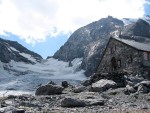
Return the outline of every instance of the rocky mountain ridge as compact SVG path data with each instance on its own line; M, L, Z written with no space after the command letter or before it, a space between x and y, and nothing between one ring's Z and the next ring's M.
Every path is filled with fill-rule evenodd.
M42 57L36 53L33 52L24 47L20 44L18 42L14 41L5 40L0 38L0 61L5 63L9 63L12 59L13 60L17 62L22 62L34 64L36 62L40 62L42 59Z
M98 21L92 23L80 28L73 33L65 44L55 53L53 57L60 60L67 61L71 61L75 58L83 58L81 69L84 69L85 71L86 76L91 76L96 70L100 60L102 56L102 54L105 49L107 43L111 35L112 36L119 36L119 35L123 38L135 40L137 41L150 42L150 24L148 23L150 19L149 15L148 17L147 15L144 19L135 20L133 21L129 21L132 19L125 19L121 20L111 17L113 16L108 16L107 18L103 18ZM125 23L126 21L126 25Z

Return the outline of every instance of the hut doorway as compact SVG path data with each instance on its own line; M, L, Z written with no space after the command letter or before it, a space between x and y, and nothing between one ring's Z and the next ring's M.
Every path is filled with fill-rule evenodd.
M117 65L116 58L114 57L112 57L111 62L111 67L112 71L116 71L117 69Z

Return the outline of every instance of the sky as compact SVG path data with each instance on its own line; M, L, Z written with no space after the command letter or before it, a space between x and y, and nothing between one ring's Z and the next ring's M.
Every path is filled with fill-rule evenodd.
M146 14L150 14L150 0L0 0L0 37L5 39L17 41L24 46L29 49L39 54L44 58L51 56L67 41L69 37L75 30L92 22L108 16L109 15L120 19L123 18L139 18Z

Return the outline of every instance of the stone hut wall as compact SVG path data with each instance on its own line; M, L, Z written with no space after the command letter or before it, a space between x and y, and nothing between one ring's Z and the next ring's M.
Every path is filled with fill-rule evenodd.
M133 72L137 73L139 70L142 64L143 54L143 52L139 51L132 47L119 41L115 39L111 38L105 51L103 57L97 70L97 73L108 73L116 71L119 72L125 71L128 72Z

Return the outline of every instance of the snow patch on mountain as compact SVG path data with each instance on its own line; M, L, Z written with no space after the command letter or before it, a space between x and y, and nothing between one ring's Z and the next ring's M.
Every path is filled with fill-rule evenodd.
M20 55L35 63L36 61L36 59L30 55L25 53L19 53Z
M10 49L16 52L20 52L18 50L13 47L10 47Z

